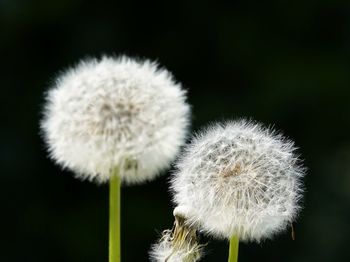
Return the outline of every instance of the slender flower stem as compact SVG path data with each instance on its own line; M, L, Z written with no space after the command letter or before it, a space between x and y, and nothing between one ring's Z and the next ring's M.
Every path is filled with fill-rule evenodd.
M109 262L121 262L120 234L120 179L118 175L118 169L116 168L112 171L112 175L110 180L109 203Z
M228 262L237 262L238 260L239 241L238 237L234 236L232 236L230 240L229 251L229 255Z

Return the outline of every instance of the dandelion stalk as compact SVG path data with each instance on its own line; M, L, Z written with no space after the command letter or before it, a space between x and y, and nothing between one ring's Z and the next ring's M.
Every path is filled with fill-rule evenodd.
M237 262L238 260L239 242L239 238L236 236L232 236L230 240L229 249L229 255L228 262Z
M120 235L120 179L118 175L117 176L118 170L116 167L112 172L112 175L110 181L109 205L109 262L121 262Z

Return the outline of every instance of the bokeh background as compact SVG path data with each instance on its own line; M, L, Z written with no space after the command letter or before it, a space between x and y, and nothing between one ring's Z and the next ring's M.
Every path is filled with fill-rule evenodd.
M48 1L0 0L1 120L0 139L1 183L1 239L6 242L1 245L0 262L45 262L108 261L108 187L77 181L70 172L62 171L49 160L39 135L38 125L44 94L58 72L87 56L99 56L103 54L124 54L155 59L171 71L188 90L189 102L193 107L193 132L213 121L243 117L249 117L274 126L296 141L305 164L309 170L305 181L307 190L304 201L305 208L295 225L296 240L292 242L290 229L273 240L257 244L240 244L240 261L345 261L349 258L350 212L350 11L350 1L331 0L289 1L208 1L202 0L182 1L111 1L53 0ZM161 178L146 185L122 188L122 261L147 261L149 245L154 242L161 231L172 226L172 208L166 174ZM209 242L205 261L227 261L227 242L204 239Z

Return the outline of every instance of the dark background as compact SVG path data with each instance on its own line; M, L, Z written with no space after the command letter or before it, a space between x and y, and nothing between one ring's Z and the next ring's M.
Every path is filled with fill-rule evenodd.
M108 187L75 180L69 172L62 171L48 159L38 132L38 123L43 100L43 94L59 71L87 56L98 56L102 54L125 54L156 59L176 76L189 91L189 101L193 108L193 131L197 130L211 121L241 117L250 117L268 124L273 124L296 142L309 170L306 180L305 208L295 226L297 239L292 242L289 229L271 241L255 244L240 244L240 261L345 261L349 258L350 212L350 106L350 1L329 0L307 1L300 0L271 2L261 1L211 1L197 0L154 3L150 1L114 1L45 0L40 1L0 0L1 114L0 142L1 180L0 197L1 241L0 261L53 262L108 261ZM147 261L148 248L157 238L157 232L172 226L172 208L167 187L167 175L147 185L123 187L122 214L122 261ZM214 240L209 243L204 261L227 261L227 242Z

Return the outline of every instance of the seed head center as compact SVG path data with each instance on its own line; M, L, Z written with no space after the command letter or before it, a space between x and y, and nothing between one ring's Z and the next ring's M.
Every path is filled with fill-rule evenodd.
M237 176L243 173L243 169L241 165L239 164L235 164L235 165L228 167L220 174L224 177L230 177Z

